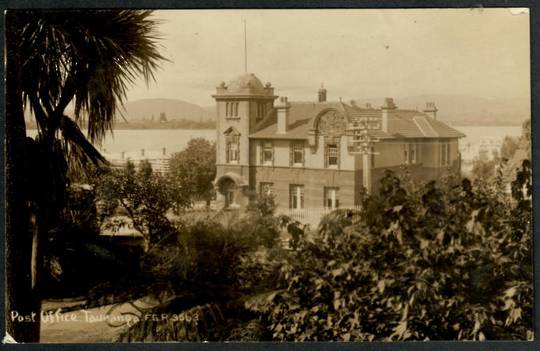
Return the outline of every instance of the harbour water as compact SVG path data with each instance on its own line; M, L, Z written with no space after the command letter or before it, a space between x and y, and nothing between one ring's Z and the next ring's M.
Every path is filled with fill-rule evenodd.
M162 154L169 155L183 150L191 138L204 138L210 141L215 141L216 137L216 131L212 129L195 130L175 129L135 129L133 130L115 130L113 134L107 136L101 145L97 145L100 150L106 155L118 155L122 153L130 154L140 153L144 150L145 155ZM463 127L457 126L453 128L457 128L467 136L459 141L463 162L470 162L482 151L487 151L488 155L491 155L492 150L499 149L503 141L506 136L515 137L521 135L521 126L465 126ZM29 136L34 136L37 132L34 130L28 130Z

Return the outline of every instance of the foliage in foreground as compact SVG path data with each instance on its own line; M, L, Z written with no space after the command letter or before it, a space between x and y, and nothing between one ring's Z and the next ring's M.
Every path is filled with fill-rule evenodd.
M339 210L323 218L315 239L300 234L294 251L281 250L276 240L264 241L256 224L263 217L276 231L280 220L274 217L268 198L254 204L246 217L197 224L179 232L180 252L173 252L166 280L170 282L170 272L184 272L175 279L175 296L148 312L197 316L197 321L149 321L144 319L127 330L118 338L123 341L282 340L306 341L435 340L477 340L530 339L532 334L531 178L530 162L525 160L511 185L511 194L504 193L505 183L499 180L491 187L472 185L467 179L457 186L432 183L411 191L390 171L382 180L380 195L365 198L362 211ZM165 256L160 252L155 259L160 260Z
M512 185L512 198L496 188L492 192L475 190L466 179L459 187L444 190L431 183L416 194L407 193L393 173L387 173L382 181L381 194L367 199L360 213L339 213L321 223L319 237L313 242L302 240L298 251L283 262L277 291L261 302L249 305L251 311L259 312L268 325L274 340L457 340L526 339L532 336L531 189L529 162L525 160Z

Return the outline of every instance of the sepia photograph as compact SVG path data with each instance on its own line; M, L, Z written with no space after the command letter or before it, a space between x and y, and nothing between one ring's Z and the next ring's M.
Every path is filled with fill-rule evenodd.
M534 337L530 10L526 8L475 8L142 10L138 9L11 9L4 12L5 90L5 216L4 343L269 342L533 341Z

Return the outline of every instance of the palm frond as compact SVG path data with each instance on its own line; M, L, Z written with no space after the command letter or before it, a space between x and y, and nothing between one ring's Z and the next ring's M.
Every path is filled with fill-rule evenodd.
M62 139L64 142L64 148L66 151L66 158L71 170L79 172L88 170L90 165L98 167L107 166L108 162L93 145L88 140L77 124L77 123L67 116L63 115L61 119L60 128L62 135Z
M117 111L123 106L127 89L140 75L148 82L153 79L155 70L159 68L159 62L166 59L158 52L157 41L159 37L156 31L156 21L151 18L151 11L125 10L46 11L42 10L25 10L18 12L20 23L24 23L14 40L18 45L21 56L25 58L22 71L22 83L25 99L37 101L46 113L53 128L48 132L53 133L68 103L73 101L75 109L75 120L86 125L90 142L100 142L108 131L112 129Z

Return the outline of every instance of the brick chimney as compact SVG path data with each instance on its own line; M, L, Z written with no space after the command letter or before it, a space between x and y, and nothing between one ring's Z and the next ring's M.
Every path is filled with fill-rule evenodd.
M318 91L318 101L319 103L324 102L326 102L327 98L327 91L324 87L323 83L321 83L321 87Z
M278 101L278 102L275 103L274 107L276 108L277 112L277 133L279 134L283 134L287 132L288 120L288 111L290 107L287 97L280 97Z
M437 108L434 102L427 102L426 105L425 109L422 111L429 116L434 119L436 119L438 109Z
M389 97L385 98L384 106L381 106L382 118L381 128L383 132L388 132L388 122L389 116L392 112L393 110L397 109L396 105L394 103L393 98Z

